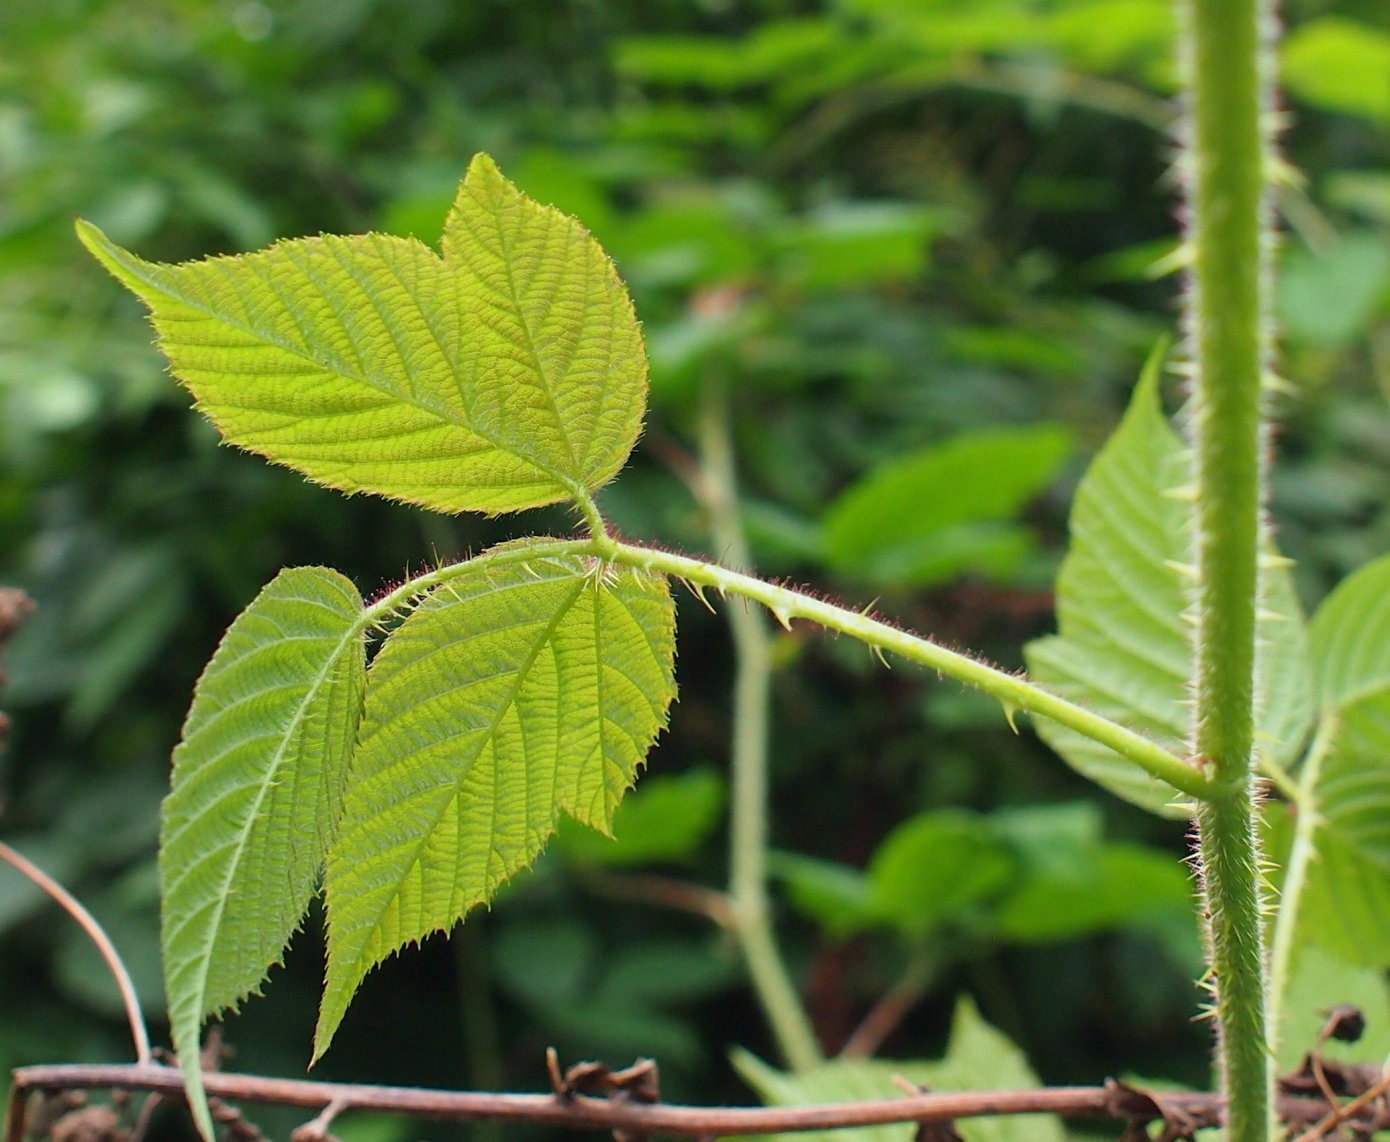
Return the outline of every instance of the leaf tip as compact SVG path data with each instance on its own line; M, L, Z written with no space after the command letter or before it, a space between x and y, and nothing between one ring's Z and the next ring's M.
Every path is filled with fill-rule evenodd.
M114 251L114 245L101 229L83 217L78 216L74 218L74 230L77 237L84 247L96 258L106 264Z
M465 182L471 184L475 182L498 181L506 181L494 159L488 153L479 151L470 162L465 177Z

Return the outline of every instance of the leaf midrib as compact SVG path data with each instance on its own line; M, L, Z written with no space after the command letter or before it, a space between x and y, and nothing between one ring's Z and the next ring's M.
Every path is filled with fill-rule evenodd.
M537 377L541 380L540 388L545 397L553 421L565 446L572 468L577 468L577 463L573 445L564 420L561 416L539 355L526 313L519 296L512 263L510 242L496 210L493 210L499 243L502 249L502 261L510 298L518 318L518 323L525 338L525 347ZM469 227L470 233L475 233L470 222Z
M340 640L326 661L325 669L319 673L296 708L276 748L271 764L266 771L266 779L259 782L254 801L237 833L234 858L228 862L229 872L224 878L215 908L212 938L202 955L198 957L198 1010L201 1018L205 1011L208 970L212 957L212 946L217 940L236 867L240 864L248 840L260 815L260 810L273 783L270 779L284 764L287 746L302 722L306 711L325 683L345 648L361 634L355 621Z
M554 617L546 625L523 663L518 665L514 682L493 716L486 723L486 733L480 736L478 744L468 755L466 764L460 764L460 781L455 781L453 793L444 800L427 829L420 830L413 846L414 850L403 871L387 899L396 900L413 869L419 862L421 850L438 828L450 805L457 799L462 775L470 771L487 742L492 740L503 717L513 706L525 680L543 648L550 640L561 622L582 594L585 579L581 571L575 579L574 592L556 610ZM382 913L378 912L351 963L352 974L359 975L369 945L379 932ZM469 595L458 603L445 603L444 607L465 604L480 597L481 593ZM497 797L492 798L493 815L492 834L496 832ZM525 580L506 585L505 590L527 586Z
M401 404L415 408L461 430L475 435L503 454L529 464L564 490L571 491L576 483L583 483L582 476L571 476L536 458L522 452L511 442L504 441L494 433L470 422L464 422L419 399L412 390L407 397L370 376L365 368L350 371L342 361L321 361L306 350L286 344L282 339L267 334L244 321L235 320L155 279L144 267L148 264L111 248L107 240L108 255L129 274L166 298L193 311L202 317L236 330L317 369L359 383ZM431 324L412 294L412 300L427 326ZM445 355L445 360L457 379L457 365ZM561 426L561 435L573 457L568 438ZM444 262L431 252L442 268Z

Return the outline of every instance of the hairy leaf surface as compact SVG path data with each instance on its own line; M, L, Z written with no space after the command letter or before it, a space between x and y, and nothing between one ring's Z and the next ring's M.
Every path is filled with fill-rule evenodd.
M731 1058L736 1069L767 1105L782 1106L878 1100L902 1095L893 1077L899 1075L929 1090L976 1091L1037 1087L1038 1081L1022 1052L1009 1038L984 1021L968 997L957 1002L946 1056L939 1061L838 1059L804 1072L784 1074L745 1050L735 1050ZM964 1142L1061 1142L1066 1136L1057 1118L1036 1116L961 1119L954 1124ZM915 1132L911 1122L857 1129L852 1136L861 1142L910 1142ZM847 1136L842 1130L769 1135L780 1142L838 1142Z
M474 159L446 221L442 258L419 241L377 234L285 240L260 253L172 265L148 263L113 244L91 224L78 223L79 236L97 258L148 305L170 365L227 439L339 490L372 492L446 512L514 510L570 498L576 488L594 489L616 474L636 441L646 401L646 358L631 302L609 259L580 223L521 195L483 154Z
M255 989L280 957L310 900L341 804L347 765L364 699L365 643L357 622L363 605L355 587L336 571L309 567L282 571L232 624L201 678L174 757L172 791L164 803L160 855L165 980L173 1038L205 1137L212 1137L197 1066L200 1024L204 1016L232 1007Z
M1032 680L1150 737L1181 756L1189 731L1188 683L1191 653L1184 611L1188 602L1178 567L1190 561L1186 505L1173 495L1188 479L1184 447L1163 416L1158 402L1156 360L1139 384L1122 423L1094 461L1078 489L1071 517L1071 543L1057 582L1058 635L1034 641L1025 650ZM1260 624L1261 698L1257 712L1262 747L1284 762L1296 755L1312 718L1305 631L1290 576L1284 568L1265 573L1263 609L1271 615ZM1106 748L1046 719L1037 719L1038 732L1072 767L1121 797L1154 812L1185 815L1172 789Z
M358 983L385 956L437 930L446 930L536 856L563 812L603 832L665 719L673 695L674 610L665 579L572 557L474 569L438 588L391 636L372 664L358 752L354 756L342 823L327 869L329 952L327 980L316 1040L316 1057L326 1048Z

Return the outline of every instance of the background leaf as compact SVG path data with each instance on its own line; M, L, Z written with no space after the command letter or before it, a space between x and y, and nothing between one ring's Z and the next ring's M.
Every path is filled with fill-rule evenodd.
M1278 1040L1277 1073L1282 1074L1297 1068L1316 1043L1330 1006L1348 1004L1359 1008L1366 1017L1366 1035L1352 1044L1329 1040L1321 1045L1325 1056L1349 1062L1379 1061L1390 1053L1390 989L1383 970L1366 968L1329 952L1313 941L1299 941L1290 976L1279 1006L1282 1014Z
M1017 870L1014 856L985 821L965 811L941 810L918 815L894 830L876 850L868 868L869 890L866 906L871 917L891 924L913 939L920 939L945 923L960 923L970 911L998 894Z
M624 798L614 817L611 838L582 827L568 817L560 820L555 845L567 859L581 865L591 864L620 867L656 861L679 861L689 857L719 826L726 799L724 779L716 770L698 768L679 775L652 775L643 780L642 786Z
M1344 346L1365 338L1390 299L1390 240L1372 231L1354 231L1343 234L1330 249L1315 252L1297 245L1286 249L1278 285L1278 316L1284 337L1315 346Z
M1390 692L1390 555L1366 564L1350 575L1320 604L1309 624L1308 643L1318 700L1323 709L1336 709L1365 698L1373 698Z
M1390 86L1385 77L1390 74L1390 32L1360 21L1332 15L1306 23L1284 41L1281 54L1281 79L1291 93L1313 105L1368 117L1382 123L1390 119Z
M1390 557L1383 557L1354 572L1323 601L1310 624L1309 641L1315 679L1324 717L1335 719L1336 727L1330 752L1322 762L1312 794L1319 823L1313 839L1318 858L1309 865L1298 930L1350 964L1382 969L1390 964Z
M203 1016L232 1007L259 985L305 913L338 815L346 771L362 706L365 664L364 636L357 626L363 604L354 586L336 571L309 567L282 571L230 627L200 680L174 759L172 790L164 805L160 857L165 982L173 1037L204 1136L212 1138L212 1125L200 1096L199 1030Z
M892 585L923 586L948 580L964 572L1007 574L1028 554L1031 544L1027 532L1006 522L1053 480L1070 449L1070 434L1055 425L1015 429L993 429L970 432L885 463L849 487L829 507L824 520L826 557L832 568L844 574Z
M524 198L482 154L475 159L445 223L444 261L418 241L376 234L285 241L257 254L172 265L151 264L119 248L90 223L78 222L78 235L96 257L147 304L172 368L227 439L343 492L369 491L447 512L516 510L572 497L576 488L597 488L618 472L637 437L645 407L646 360L630 300L608 258L578 222Z
M991 814L991 826L1016 852L1020 870L998 902L991 916L989 930L1000 938L1018 942L1057 941L1118 927L1143 927L1167 921L1192 928L1192 884L1186 869L1168 852L1130 842L1109 840L1103 838L1103 817L1097 805L1079 802L1065 804L1012 807Z
M1190 647L1184 614L1188 603L1177 566L1188 561L1187 508L1173 493L1187 481L1184 447L1161 414L1157 384L1159 360L1154 358L1137 387L1123 421L1095 459L1077 491L1071 517L1071 543L1057 582L1058 635L1028 643L1026 653L1031 679L1150 736L1181 756L1187 738ZM1275 569L1265 573L1265 609L1278 617L1260 623L1262 692L1258 718L1264 747L1285 764L1298 753L1312 716L1305 637L1299 608L1287 570ZM1159 814L1186 815L1186 807L1174 804L1174 791L1108 750L1044 719L1036 720L1037 731L1071 766L1121 797Z
M328 861L329 958L315 1054L323 1054L362 976L393 951L453 924L536 856L563 812L607 834L614 811L664 722L673 693L674 608L664 579L599 566L576 556L472 569L439 588L393 633L372 663L359 746L353 762L341 829Z
M1021 1051L1007 1037L984 1021L971 1000L963 997L956 1006L946 1055L939 1061L838 1060L795 1075L778 1071L743 1049L733 1052L734 1066L767 1105L782 1106L888 1098L902 1095L894 1080L895 1074L933 1090L966 1091L1030 1088L1039 1084ZM1066 1136L1056 1118L1031 1116L961 1119L955 1125L965 1142L1063 1142ZM855 1137L865 1142L908 1142L915 1128L908 1123L855 1130ZM770 1136L785 1141L800 1137L810 1142L835 1142L843 1136L841 1130Z

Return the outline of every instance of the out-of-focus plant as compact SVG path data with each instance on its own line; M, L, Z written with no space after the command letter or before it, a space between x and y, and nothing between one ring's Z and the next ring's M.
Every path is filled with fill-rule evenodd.
M764 571L819 581L1017 666L1016 645L1043 629L1074 458L1025 510L941 520L920 495L873 566L853 567L833 553L856 501L1001 425L1063 424L1075 458L1097 447L1137 361L1167 322L1171 280L1151 275L1173 243L1162 173L1172 22L1166 4L1075 5L1071 18L1025 5L843 4L804 14L616 4L539 13L454 5L238 5L168 3L11 6L0 15L10 54L0 75L1 323L0 559L43 605L15 650L11 707L21 715L4 782L10 833L87 893L132 960L155 1007L153 824L179 701L217 632L282 564L328 561L365 585L396 577L427 550L447 559L506 536L503 526L426 518L324 494L227 451L169 409L177 391L152 370L137 316L82 265L69 237L74 212L162 259L256 247L274 235L383 229L434 241L466 155L489 148L523 189L580 216L614 255L634 294L653 359L648 443L602 504L621 531L692 549L708 545L709 507L684 489L698 465L698 397L713 376L727 382L750 559ZM1185 1024L1196 946L1174 883L1146 910L1087 923L1080 904L1108 898L1077 856L1054 936L1084 942L1081 957L1008 950L1040 938L970 902L921 938L839 906L906 813L967 805L1030 853L1013 801L1077 802L1088 794L968 696L883 674L862 652L778 631L770 638L774 696L775 887L803 919L782 932L821 1040L842 1044L885 990L926 996L890 1041L916 1053L943 1028L954 992L969 988L1054 1080L1096 1073L1120 1044L1148 1070L1201 1081L1201 1035ZM463 938L458 965L437 951L409 972L464 991L470 1081L493 1086L524 1081L542 1031L578 1051L660 1053L671 1088L716 1082L711 1052L729 1019L747 1026L728 949L677 916L611 903L602 923L586 909L589 893L664 900L635 870L684 868L701 881L722 876L715 833L725 660L714 618L683 611L683 701L657 784L620 813L645 814L654 849L564 844ZM1386 373L1386 153L1371 84L1347 82L1384 36L1373 15L1345 5L1308 18L1295 7L1281 52L1294 121L1284 143L1307 182L1281 186L1278 206L1289 226L1279 306L1297 398L1286 402L1272 507L1305 604L1387 546L1384 398L1363 378ZM110 997L81 945L18 933L33 896L3 897L8 972L51 981L5 1022L11 1062L88 1050L64 1000L110 1012ZM1136 842L1175 850L1181 830L1098 801L1085 810L1102 851ZM296 1052L252 1008L234 1030L244 1059L290 1067ZM451 1057L453 1026L387 1051L409 1079ZM619 1002L631 962L665 962L668 985L637 1004ZM310 935L276 996L302 1009L316 977ZM964 535L983 543L925 570L911 552ZM687 826L675 794L689 766L704 828ZM406 975L377 992L409 1006Z

